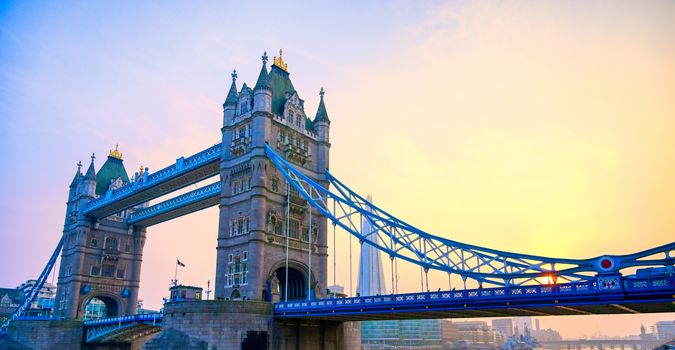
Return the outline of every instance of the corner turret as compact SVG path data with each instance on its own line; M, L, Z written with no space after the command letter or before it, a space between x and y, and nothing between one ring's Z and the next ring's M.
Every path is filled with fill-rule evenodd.
M83 195L91 197L95 197L96 183L96 173L94 165L95 155L93 152L90 158L91 158L91 162L84 176L80 182L80 188L78 192Z
M232 82L228 94L225 101L223 105L223 113L224 117L223 122L223 126L226 125L234 118L238 99L238 95L236 86L236 82L237 74L235 69L231 74Z
M269 79L267 70L266 65L268 57L265 51L261 59L263 63L258 79L254 88L254 107L253 111L256 112L262 111L263 112L271 112L272 91Z
M329 132L330 122L327 111L325 106L324 99L325 92L322 87L319 94L320 96L320 101L315 118L312 122L312 125L317 134L319 141L324 142L329 142Z
M77 164L77 170L75 175L70 185L69 186L69 195L68 200L70 201L76 197L78 188L83 176L81 172L81 169L82 163L80 160Z
M318 146L317 148L318 152L317 156L318 166L319 169L323 170L328 168L329 161L330 135L329 131L330 127L330 120L329 120L324 101L325 90L322 87L319 93L320 97L320 101L315 118L312 122L312 126L317 136Z

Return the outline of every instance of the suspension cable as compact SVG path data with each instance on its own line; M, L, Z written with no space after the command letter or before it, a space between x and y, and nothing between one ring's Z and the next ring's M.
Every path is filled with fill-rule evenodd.
M308 234L309 238L308 239L308 290L307 301L311 300L312 282L312 277L311 273L312 269L311 263L312 265L312 208L310 203L308 200L307 204L308 204L309 215Z
M336 225L334 221L333 223L333 289L333 297L335 300L336 296L336 244ZM336 207L335 201L333 201L333 216L335 216L336 211L335 209L335 205Z
M289 271L289 245L290 223L290 184L287 180L287 208L286 216L287 220L286 229L286 236L285 259L285 282L284 301L287 302L288 300L288 293Z

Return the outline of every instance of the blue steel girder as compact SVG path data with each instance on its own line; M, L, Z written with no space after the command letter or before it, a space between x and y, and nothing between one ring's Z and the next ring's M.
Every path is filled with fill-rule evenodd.
M547 284L561 282L591 281L597 273L615 273L627 268L636 267L664 267L671 275L673 271L675 242L633 254L623 255L605 255L587 259L571 259L547 257L502 251L454 241L427 233L399 219L376 206L346 186L326 170L325 176L327 181L335 190L331 191L311 179L294 167L266 144L266 154L292 186L314 207L329 219L333 225L341 228L359 239L361 243L369 244L384 252L392 259L400 259L417 265L426 271L432 269L460 275L466 281L467 277L478 282L499 286L538 284ZM370 232L361 232L362 223L367 220L374 229Z
M129 341L139 336L154 333L158 331L163 319L163 314L159 313L154 313L150 314L145 314L125 316L95 320L84 321L85 337L85 342Z
M197 211L219 204L221 189L221 180L211 184L145 208L136 211L128 215L127 223L131 225L138 225L146 227L166 221Z
M147 174L139 180L115 190L110 191L96 199L90 200L83 212L88 216L98 218L103 218L142 203L146 202L200 181L219 174L219 162L221 158L221 144L217 144L190 157L177 159L176 163L151 174Z
M381 319L430 318L491 317L570 315L632 313L658 313L675 311L673 300L673 293L675 289L675 277L664 275L645 278L623 278L618 285L603 287L601 276L595 281L548 285L514 286L465 290L440 291L399 294L282 302L275 304L274 316L282 318L303 318L351 321Z
M54 251L34 285L26 297L17 308L0 326L0 331L6 330L7 327L11 321L21 317L26 310L29 309L31 304L38 294L51 271L62 249L64 239L62 235Z

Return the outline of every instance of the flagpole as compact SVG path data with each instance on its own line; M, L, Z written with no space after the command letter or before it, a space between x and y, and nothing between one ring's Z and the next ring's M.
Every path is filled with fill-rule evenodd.
M178 258L176 258L175 270L174 279L174 286L177 286L177 272L178 262Z

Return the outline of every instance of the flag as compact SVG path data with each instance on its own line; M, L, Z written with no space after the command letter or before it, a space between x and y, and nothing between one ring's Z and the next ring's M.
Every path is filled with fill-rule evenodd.
M177 259L177 265L182 266L180 267L185 267L185 264L184 264Z

